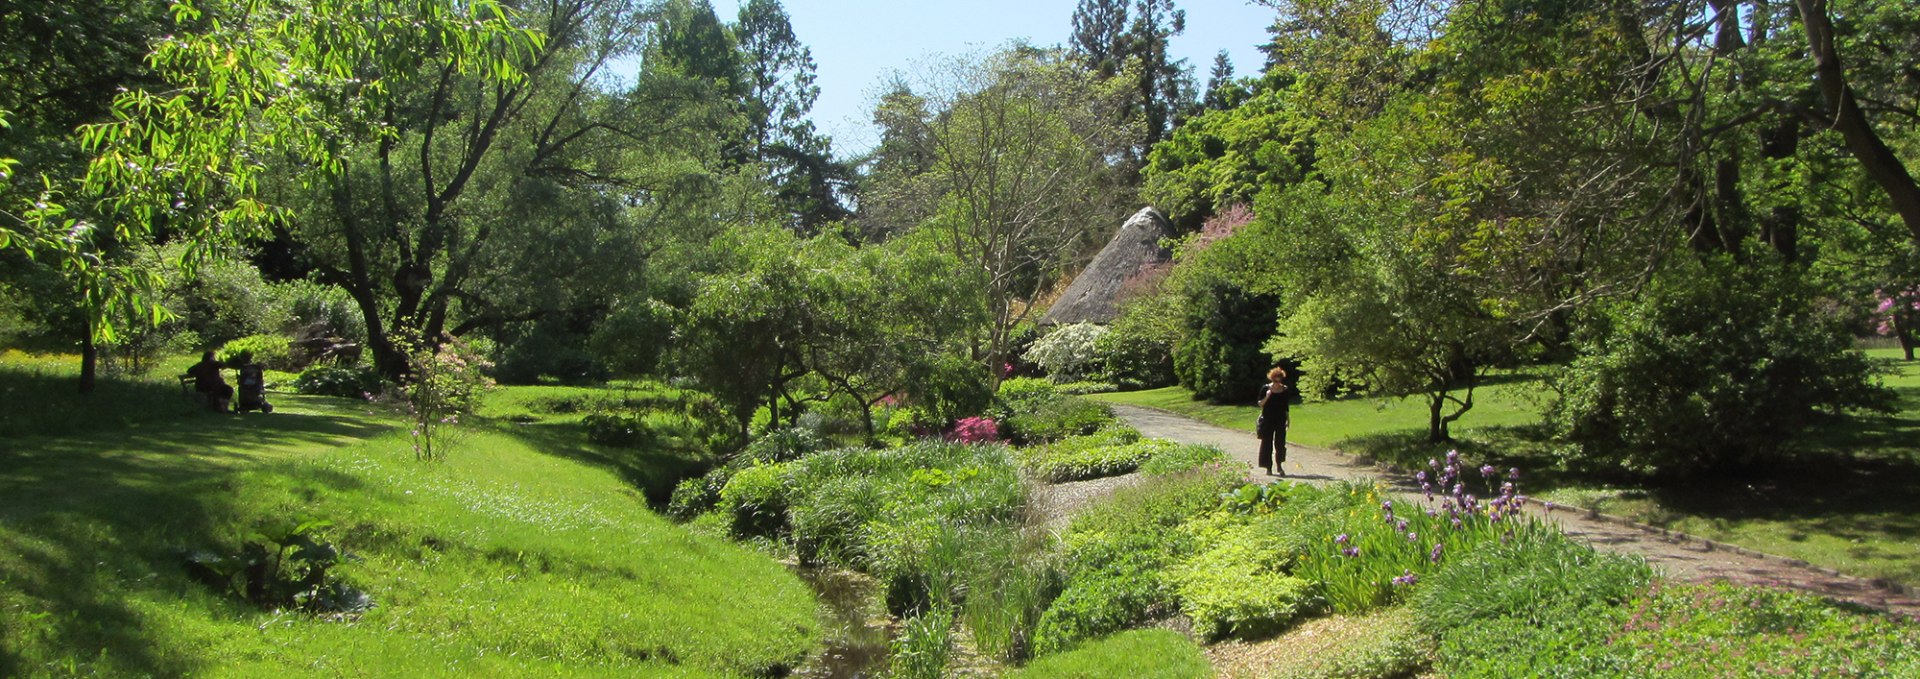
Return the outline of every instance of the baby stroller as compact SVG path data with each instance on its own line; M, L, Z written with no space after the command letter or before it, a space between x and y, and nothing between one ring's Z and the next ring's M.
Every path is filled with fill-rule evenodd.
M239 376L236 398L233 408L235 412L244 412L258 410L264 413L273 413L273 406L266 401L264 382L264 367L257 363L242 365L238 370Z

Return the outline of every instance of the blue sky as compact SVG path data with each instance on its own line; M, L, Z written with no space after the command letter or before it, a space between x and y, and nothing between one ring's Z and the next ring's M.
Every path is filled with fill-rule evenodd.
M914 66L931 58L989 51L1021 37L1036 45L1065 44L1077 0L971 0L963 2L935 2L916 0L782 0L798 38L809 46L818 64L818 83L822 92L812 115L819 128L834 137L836 151L843 155L862 152L878 140L868 120L871 105L888 73L913 70ZM1172 40L1174 56L1188 60L1202 86L1216 52L1227 49L1240 76L1255 74L1264 60L1256 46L1264 41L1275 11L1240 0L1176 0L1176 6L1187 13L1187 31ZM721 19L730 21L738 14L738 0L712 0Z

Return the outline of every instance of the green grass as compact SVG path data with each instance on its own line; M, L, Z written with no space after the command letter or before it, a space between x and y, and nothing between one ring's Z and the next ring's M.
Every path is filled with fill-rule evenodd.
M1210 664L1198 646L1181 634L1169 630L1150 629L1124 632L1085 644L1072 651L1043 657L1007 675L1011 679L1100 679L1110 677L1135 677L1141 679L1200 679L1212 676Z
M8 437L0 453L0 676L750 676L798 664L819 642L815 603L806 586L784 568L746 549L684 530L653 513L615 466L550 450L555 441L508 425L475 427L443 464L416 463L400 425L389 413L355 401L276 394L274 415L224 416L171 408L157 414L99 419L100 426L59 436ZM327 620L299 613L267 612L217 593L187 576L179 554L186 549L234 554L256 530L307 519L329 521L323 536L357 557L337 573L373 596L378 607L353 620ZM32 388L46 372L0 362L0 388ZM110 399L62 416L84 422L90 408L122 409L128 401Z
M1739 475L1718 476L1669 487L1644 486L1625 479L1590 478L1556 469L1557 461L1536 426L1548 394L1541 373L1505 374L1475 392L1476 407L1454 425L1455 443L1435 445L1424 442L1426 411L1418 399L1381 402L1365 399L1310 403L1295 407L1289 440L1413 466L1452 447L1471 460L1527 471L1523 492L1560 503L1590 508L1859 575L1920 586L1920 496L1911 491L1920 485L1920 363L1900 361L1898 349L1878 348L1867 352L1885 370L1884 383L1899 394L1898 413L1839 416L1812 431L1783 459ZM1096 395L1088 398L1160 408L1220 425L1251 430L1258 411L1250 406L1216 406L1191 399L1185 390L1171 389Z
M1292 407L1288 440L1311 446L1350 449L1356 440L1389 435L1423 440L1427 431L1428 411L1423 397L1400 399L1353 398L1330 401L1313 401ZM1474 391L1474 407L1451 427L1455 437L1471 439L1483 430L1532 424L1544 402L1538 401L1544 378L1536 371L1497 374L1488 378L1488 383ZM1225 427L1252 431L1260 413L1254 405L1216 405L1193 399L1190 392L1178 386L1144 391L1087 395L1088 399L1163 409Z

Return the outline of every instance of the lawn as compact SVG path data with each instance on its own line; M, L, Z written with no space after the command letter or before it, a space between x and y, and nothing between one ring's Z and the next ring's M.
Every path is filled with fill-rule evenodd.
M1455 443L1435 445L1424 442L1426 411L1421 400L1352 399L1295 406L1289 440L1412 465L1455 447L1471 459L1528 470L1527 491L1545 499L1599 510L1863 576L1920 586L1920 496L1911 491L1920 486L1920 363L1901 361L1895 349L1872 349L1867 353L1887 370L1884 383L1901 395L1897 414L1840 416L1811 432L1787 458L1746 473L1666 487L1649 487L1612 479L1585 478L1556 470L1554 457L1534 426L1550 392L1541 373L1500 374L1475 393L1475 407L1454 426ZM1160 408L1224 426L1251 430L1258 411L1250 406L1217 406L1193 400L1184 389L1167 389L1093 396L1102 400Z
M107 397L95 402L48 394L67 408L52 421L10 423L56 433L6 436L0 448L0 676L450 676L743 676L779 673L800 663L820 643L815 601L806 585L779 564L723 540L696 535L656 514L607 454L532 426L492 421L475 426L443 464L416 463L401 424L389 411L358 401L276 394L274 415L222 416L184 406L164 378L102 385ZM265 610L190 578L182 555L191 551L235 555L258 534L321 521L312 534L353 555L335 573L370 594L376 606L362 615L334 616ZM0 385L10 409L45 388L58 363L13 354L0 363Z

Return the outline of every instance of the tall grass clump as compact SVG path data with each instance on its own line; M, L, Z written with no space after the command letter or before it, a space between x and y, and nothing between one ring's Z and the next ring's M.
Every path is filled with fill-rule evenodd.
M929 609L903 622L899 634L889 643L890 655L887 676L891 679L941 679L953 655L953 638L955 630L955 614L949 607L941 606Z

